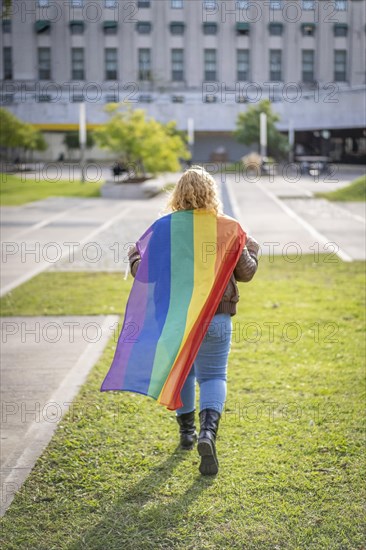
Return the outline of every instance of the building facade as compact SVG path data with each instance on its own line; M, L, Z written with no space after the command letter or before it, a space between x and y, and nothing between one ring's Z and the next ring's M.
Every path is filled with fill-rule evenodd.
M79 103L85 101L89 128L106 121L105 103L122 101L143 109L162 122L174 119L182 130L187 129L188 119L193 119L195 134L194 160L207 161L221 155L231 161L237 160L247 150L231 138L238 114L262 99L269 98L280 117L279 130L294 129L296 142L307 152L331 154L335 161L359 162L366 150L365 117L365 38L366 2L362 0L83 0L13 0L11 8L2 15L0 72L3 78L1 86L1 103L22 119L36 124L46 133L50 146L44 157L55 159L64 150L63 133L77 128ZM93 151L92 156L101 158L101 152Z

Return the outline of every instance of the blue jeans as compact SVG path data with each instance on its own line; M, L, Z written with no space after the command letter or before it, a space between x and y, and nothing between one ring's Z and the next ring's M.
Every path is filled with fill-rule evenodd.
M222 414L226 398L227 388L227 372L228 356L230 351L232 331L231 315L227 314L218 314L213 317L189 374L181 391L182 407L176 410L176 414L179 415L193 411L195 408L195 384L197 379L200 389L200 411L207 408L214 409Z

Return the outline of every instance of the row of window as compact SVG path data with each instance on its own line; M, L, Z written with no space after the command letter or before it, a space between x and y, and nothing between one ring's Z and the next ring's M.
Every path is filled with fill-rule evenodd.
M139 48L138 53L138 80L147 82L152 80L153 76L152 67L152 53L150 48ZM85 80L85 53L84 48L71 48L71 80ZM176 82L183 82L185 78L185 70L184 49L171 49L171 81ZM104 55L105 80L118 80L118 48L105 48ZM51 48L41 46L38 50L38 80L51 80L52 76L51 69ZM204 49L204 81L218 81L217 62L217 49ZM246 49L238 49L236 53L237 57L237 81L250 81L251 70L250 63L250 51ZM276 49L269 49L269 81L283 81L282 62L282 50ZM311 82L315 81L315 50L302 50L302 82ZM346 50L334 50L334 82L346 82L347 54ZM12 60L12 51L11 47L4 47L3 52L4 79L9 80L13 79Z
M347 11L347 0L334 0L333 2L336 10L341 11ZM206 10L215 10L218 5L218 0L203 0L203 5ZM315 5L317 0L302 0L302 6L303 10L315 10ZM283 0L269 0L269 7L273 10L280 10L283 6ZM250 0L236 0L235 4L238 9L248 9L250 6ZM170 5L172 9L182 9L184 6L184 0L170 0ZM118 0L104 0L105 8L117 9L118 5ZM140 8L151 8L152 0L137 0L137 6ZM69 0L71 7L78 8L82 8L85 4L85 0ZM48 7L50 4L50 0L38 0L38 7Z
M104 4L105 8L109 9L117 9L119 0L104 0ZM184 4L184 0L170 0L170 4L171 8L176 9L182 9ZM85 0L69 0L70 6L74 8L83 8L85 4ZM137 6L140 8L151 8L151 0L137 0ZM37 0L38 7L44 8L50 6L50 0Z
M71 35L83 35L85 28L85 23L81 20L73 20L69 23ZM38 34L50 34L51 28L51 22L46 20L40 20L35 23L35 29ZM104 21L102 25L105 35L113 35L117 34L118 28L118 23L114 21ZM284 27L282 23L278 22L273 22L268 24L269 35L280 36L283 34ZM170 32L174 35L183 35L185 30L185 23L181 22L170 22ZM218 23L204 22L202 25L204 35L215 35L218 31ZM347 36L348 32L348 25L344 23L335 23L333 27L334 36ZM312 23L302 23L300 27L301 31L304 36L315 36L316 25ZM236 34L247 36L250 34L250 23L240 22L236 24ZM149 34L153 28L151 22L138 22L136 26L137 31L142 34ZM2 28L4 33L11 33L11 20L6 19L2 21Z
M302 0L302 9L305 11L315 11L316 7L316 2L320 0ZM335 10L340 11L347 11L348 4L348 0L332 0ZM282 10L284 6L283 0L269 0L269 8L272 10ZM219 4L219 0L203 0L204 7L208 10L215 10ZM253 0L236 0L235 4L238 9L249 9L250 5Z

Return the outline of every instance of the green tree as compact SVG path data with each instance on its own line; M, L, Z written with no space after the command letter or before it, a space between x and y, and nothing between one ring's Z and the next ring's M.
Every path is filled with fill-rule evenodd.
M267 142L268 154L274 158L283 157L288 151L288 141L286 137L278 131L275 125L281 118L272 111L270 100L263 100L257 105L253 105L248 108L246 112L239 113L236 124L236 128L234 135L237 141L246 145L258 144L259 149L260 135L260 113L263 112L267 114Z
M31 151L37 150L42 151L46 150L47 144L42 133L35 128L32 124L26 123L22 123L19 134L20 136L20 145L23 149Z
M35 136L34 137L34 143L35 149L33 150L41 151L45 151L48 147L48 145L46 141L42 132L37 131Z
M120 161L130 167L132 166L136 175L142 175L148 172L154 175L163 171L178 171L180 167L179 159L189 159L190 155L185 140L177 129L174 121L162 124L151 117L147 117L145 111L141 109L133 110L130 106L120 109L120 104L110 104L105 108L111 118L94 132L94 136L100 147L108 150L117 153Z
M11 113L4 108L0 108L0 125L1 129L0 136L0 146L6 148L13 148L21 146L21 132L22 124L20 120Z
M3 108L0 108L0 125L1 129L0 136L0 146L9 150L19 148L25 151L32 151L37 150L42 151L47 148L47 144L42 133L31 124L22 121L10 112Z

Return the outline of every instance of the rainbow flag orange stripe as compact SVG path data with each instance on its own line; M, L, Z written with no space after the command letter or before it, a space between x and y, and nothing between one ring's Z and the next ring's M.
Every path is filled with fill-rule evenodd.
M126 307L125 317L112 364L101 386L101 391L118 390L135 392L150 396L169 409L174 410L182 406L180 392L225 289L246 242L246 235L237 221L225 215L217 215L205 209L174 212L159 219L146 231L136 244L141 256L141 260Z

